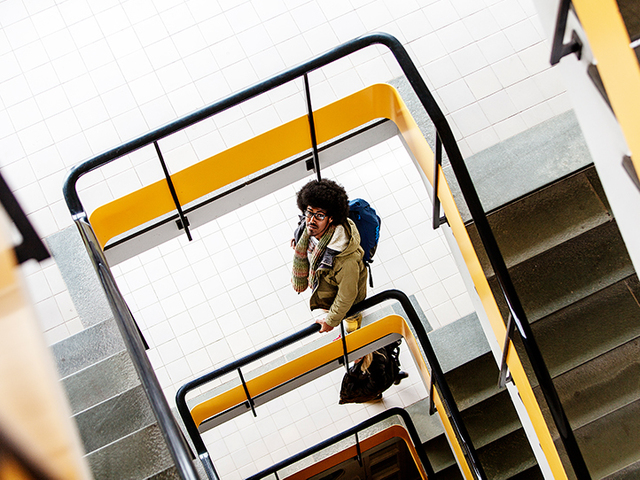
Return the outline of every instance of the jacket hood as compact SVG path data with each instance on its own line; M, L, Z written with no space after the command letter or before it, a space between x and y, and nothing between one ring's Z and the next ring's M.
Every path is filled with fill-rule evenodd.
M347 223L346 227L348 227L350 231L348 236L344 227L342 228L337 228L336 231L340 230L344 236L344 243L348 242L345 247L338 251L342 252L338 255L349 255L355 253L360 247L360 243L361 239L357 228L355 224L351 219L347 219ZM334 238L337 236L334 232ZM331 243L328 247L331 248Z

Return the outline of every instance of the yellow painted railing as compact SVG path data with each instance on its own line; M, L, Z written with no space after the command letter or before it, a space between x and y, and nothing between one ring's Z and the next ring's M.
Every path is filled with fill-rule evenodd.
M250 396L254 398L289 381L343 357L343 343L334 341L247 381L246 386ZM395 333L402 336L411 352L425 386L429 384L430 375L415 338L405 320L397 315L391 315L378 321L371 323L345 337L347 352L351 353L379 339ZM191 415L197 427L206 420L231 408L246 402L247 398L243 385L239 385L191 407ZM434 402L459 464L465 473L465 478L473 479L460 446L457 442L455 432L438 393L434 390Z
M616 0L571 0L589 41L589 44L597 62L598 70L614 113L620 125L631 153L631 157L637 174L640 174L640 67L634 51L630 45L630 39Z

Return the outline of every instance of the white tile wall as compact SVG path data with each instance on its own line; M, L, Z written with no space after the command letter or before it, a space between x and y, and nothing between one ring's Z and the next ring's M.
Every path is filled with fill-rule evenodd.
M72 225L60 188L71 166L367 32L382 31L395 35L406 47L449 120L464 155L471 155L570 108L564 88L548 63L549 51L530 0L272 0L268 1L144 0L63 0L59 2L0 1L0 169L42 238ZM296 184L199 229L190 245L181 238L115 267L121 286L152 346L150 356L169 397L184 379L286 334L311 320L305 297L293 294L289 287L290 251L285 241L296 215L293 199ZM384 218L384 232L374 269L377 290L391 285L414 293L437 327L473 310L441 233L430 230L428 198L398 142L392 140L337 165L332 172L353 194L369 198ZM232 478L293 453L294 449L334 432L343 415L360 420L380 407L335 407L336 376L309 386L304 395L271 407L280 420L261 420L250 459L230 435L250 428L244 419L229 427L229 435L208 434L220 455L217 467ZM170 170L176 171L307 112L300 83L286 85L161 142ZM375 46L310 75L315 109L374 82L387 81L401 72L385 48ZM55 263L51 259L39 265L31 262L22 268L48 342L53 344L83 328ZM87 211L163 177L152 148L146 148L80 180L78 188ZM302 438L300 420L283 416L312 407L319 434ZM413 385L387 397L384 403L401 404L424 394Z

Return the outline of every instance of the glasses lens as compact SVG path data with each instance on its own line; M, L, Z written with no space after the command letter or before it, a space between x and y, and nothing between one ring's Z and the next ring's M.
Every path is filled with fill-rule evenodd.
M306 210L305 213L306 218L311 219L315 216L316 219L320 221L324 220L326 216L325 214L321 213L315 213L308 210Z

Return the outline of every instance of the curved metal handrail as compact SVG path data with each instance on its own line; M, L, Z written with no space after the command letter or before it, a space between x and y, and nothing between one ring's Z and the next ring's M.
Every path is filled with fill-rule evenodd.
M84 220L89 225L87 215L77 194L76 183L81 176L101 166L236 105L277 87L366 47L377 44L386 46L392 53L433 123L444 147L463 196L494 271L497 280L523 341L524 347L574 470L579 478L591 478L541 352L533 336L532 331L481 203L452 131L444 115L402 44L393 36L383 33L371 33L352 40L297 66L227 97L211 105L101 154L75 167L66 178L63 189L65 199L74 221Z
M81 237L104 291L127 350L131 356L132 362L140 378L142 386L148 399L161 431L181 478L189 480L198 480L199 476L192 461L193 456L173 415L157 378L146 354L143 341L136 324L126 303L119 290L100 245L89 223L83 219L77 219L76 223Z
M454 399L424 327L412 303L404 293L398 290L388 290L379 293L356 304L348 311L347 316L354 314L389 300L397 300L403 308L422 348L427 361L431 368L431 375L440 394L441 399L463 452L476 478L485 479L486 477ZM191 391L209 382L294 343L319 331L320 324L312 324L304 329L193 380L180 387L176 394L176 402L178 411L189 435L210 479L217 480L218 478L215 468L192 416L186 400L186 395Z
M246 480L258 480L263 478L295 463L359 432L391 417L396 416L400 416L405 424L408 433L413 443L416 448L416 452L429 479L435 478L435 474L428 458L423 448L420 448L421 444L420 438L416 428L409 414L405 409L398 407L392 407L340 433L267 468L247 478Z

